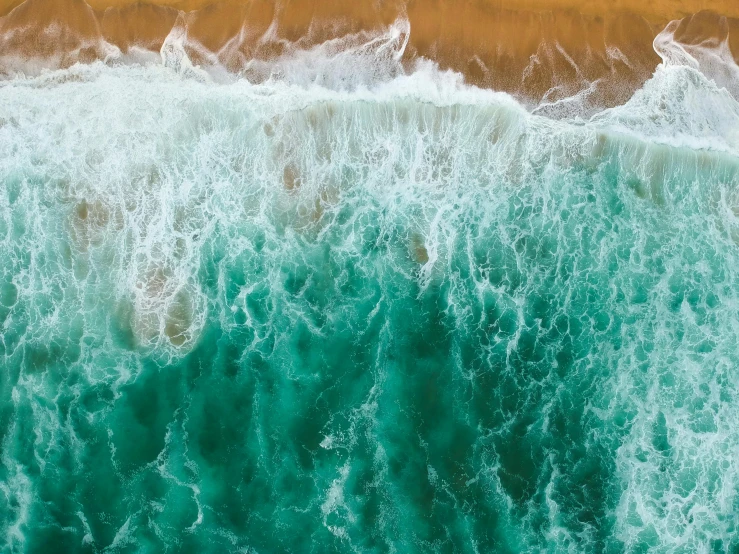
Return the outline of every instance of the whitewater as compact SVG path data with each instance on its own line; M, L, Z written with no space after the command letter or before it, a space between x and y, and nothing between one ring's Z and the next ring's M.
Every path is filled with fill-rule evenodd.
M401 22L381 36L329 42L235 74L193 65L174 34L154 61L116 59L0 81L0 535L2 552L735 552L739 547L739 105L734 96L735 69L720 49L693 51L670 42L670 27L654 41L664 63L625 105L591 112L579 110L577 97L564 101L556 119L505 94L466 85L462 77L419 59L411 69L399 62L410 30Z

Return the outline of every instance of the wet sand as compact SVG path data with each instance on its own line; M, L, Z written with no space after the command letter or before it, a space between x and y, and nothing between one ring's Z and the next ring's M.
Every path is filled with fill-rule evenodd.
M590 89L589 101L611 106L622 102L652 74L660 59L653 49L653 40L670 21L682 19L674 39L689 44L719 45L726 40L735 60L739 55L739 2L724 0L603 1L581 0L442 0L350 3L343 0L236 1L188 0L161 0L151 3L122 0L25 0L3 0L0 4L0 75L22 70L26 73L45 67L59 67L110 57L112 44L124 55L137 49L157 54L169 33L181 33L189 57L199 65L217 64L238 73L248 60L269 60L293 48L304 48L353 33L381 30L402 17L410 22L410 39L403 58L409 64L419 56L436 61L442 67L458 71L472 84L509 92L531 104L551 103Z

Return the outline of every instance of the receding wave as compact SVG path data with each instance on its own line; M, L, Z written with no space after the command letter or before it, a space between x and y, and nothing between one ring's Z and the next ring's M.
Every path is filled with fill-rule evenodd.
M468 84L510 93L531 108L539 106L540 112L559 117L593 113L603 107L622 104L651 77L665 48L654 53L653 42L660 35L662 44L672 43L702 60L703 67L733 64L739 33L739 12L732 2L713 1L715 12L703 11L691 16L690 8L702 9L703 3L687 1L679 9L664 3L641 3L623 0L611 9L580 5L573 0L542 2L457 3L453 0L437 3L409 3L399 0L381 3L295 0L290 2L223 0L219 2L147 3L72 0L50 3L45 0L8 1L0 21L0 75L38 75L41 71L101 60L109 64L132 63L176 63L185 60L220 81L244 77L256 83L280 73L288 59L295 70L302 62L315 63L317 49L321 62L348 49L359 49L401 33L403 42L397 61L409 72L420 58L462 74ZM351 66L335 63L333 69L348 74ZM726 85L735 75L721 77Z

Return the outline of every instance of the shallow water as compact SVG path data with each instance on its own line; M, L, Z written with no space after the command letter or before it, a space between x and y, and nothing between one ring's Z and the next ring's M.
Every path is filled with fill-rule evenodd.
M99 63L4 82L0 88L0 532L6 552L732 552L739 547L739 352L739 189L739 103L693 67L665 64L628 103L591 118L554 121L528 112L507 95L467 87L458 76L423 64L414 71L328 72L250 83L215 84L174 51L162 65L110 67Z
M405 37L400 57L407 69L422 58L462 74L468 84L510 93L526 105L552 117L569 117L586 112L588 116L604 106L622 105L651 77L661 60L652 43L667 26L671 42L685 49L725 86L728 80L722 75L727 61L736 82L735 60L739 60L739 4L734 0L607 0L438 0L422 2L398 0L348 2L341 0L37 0L0 0L0 81L20 74L37 76L43 69L58 69L99 60L111 64L158 61L160 52L176 49L218 80L228 80L235 75L257 83L266 79L275 60L304 62L310 53L333 57L375 41L383 35L401 30Z

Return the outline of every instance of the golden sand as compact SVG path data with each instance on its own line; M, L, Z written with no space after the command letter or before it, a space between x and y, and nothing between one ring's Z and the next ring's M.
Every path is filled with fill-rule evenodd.
M247 59L269 59L283 52L289 43L305 47L352 33L382 29L401 17L410 21L410 40L403 59L409 62L420 55L463 74L469 83L510 92L531 102L553 101L592 86L601 104L610 105L622 102L651 75L660 60L652 46L654 38L672 20L683 19L674 37L689 44L727 40L735 58L739 55L739 3L735 0L475 0L374 1L320 0L240 0L160 0L151 3L117 0L0 0L0 75L9 59L32 58L42 65L64 66L106 57L106 41L125 53L135 46L157 53L170 32L176 27L187 37L188 53L195 63L204 63L203 52L213 53L219 64L236 73Z

